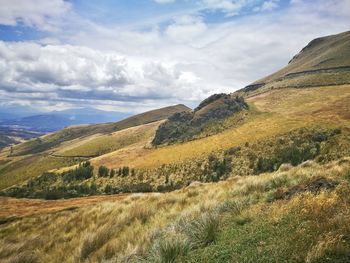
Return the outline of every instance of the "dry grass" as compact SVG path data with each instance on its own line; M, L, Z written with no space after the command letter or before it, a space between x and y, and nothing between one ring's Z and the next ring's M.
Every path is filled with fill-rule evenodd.
M33 215L36 214L43 214L55 212L63 210L76 209L81 207L98 203L105 201L120 201L126 198L130 194L120 194L116 195L103 196L105 195L87 197L81 198L74 198L67 200L52 200L30 199L21 199L4 197L0 197L0 218L20 217Z
M95 162L100 165L104 164L110 167L119 167L124 165L128 165L132 167L145 168L157 167L163 164L179 162L202 155L206 155L213 151L221 150L240 145L246 142L252 142L287 132L293 129L312 125L339 126L343 126L350 129L350 122L348 114L350 111L350 85L343 86L301 89L287 89L272 91L249 98L248 102L259 111L263 113L253 115L242 125L238 127L229 129L216 135L185 143L162 147L155 149L146 149L141 145L130 149L126 148L97 158Z
M118 150L126 147L133 144L142 142L144 144L148 142L154 135L157 128L163 121L160 121L138 126L126 129L112 133L108 134L100 134L87 137L82 139L78 139L62 144L55 153L56 154L64 156L88 156L99 155Z
M12 258L22 251L28 252L31 247L31 237L40 236L40 246L36 246L35 255L42 262L77 262L82 259L91 262L100 262L104 259L112 258L117 262L140 255L147 255L150 246L160 231L167 231L172 224L178 222L182 218L189 222L193 219L200 218L208 211L218 211L214 213L239 213L251 205L265 203L276 188L292 186L313 177L323 176L337 180L344 180L344 173L348 173L350 164L350 158L323 166L315 163L292 168L287 171L280 171L259 176L234 178L217 183L198 184L176 191L169 193L134 194L113 202L105 201L86 206L81 206L77 209L44 214L34 214L6 224L0 227L1 245L0 254L7 260ZM290 205L281 207L277 203L270 216L277 222L285 212L283 209L290 211L294 209L307 209L314 212L306 214L317 216L319 212L326 208L331 209L333 202L329 195L320 195L317 202L324 203L323 208L317 208L313 202L292 201ZM209 223L213 221L204 219L193 223L186 223L194 233L192 237L197 240L197 246L205 246L215 240L218 232L217 225ZM319 248L314 248L314 252L310 252L310 257L322 250L324 246L322 242L331 242L320 240ZM54 201L51 206L58 205L60 201ZM175 245L172 251L178 251ZM305 216L300 220L308 220ZM186 234L190 240L191 235L185 233ZM185 244L178 244L180 247Z
M44 172L62 167L71 166L80 162L82 160L75 158L59 158L50 156L46 154L41 155L33 155L10 158L11 161L3 166L0 171L0 189L4 189L13 185L21 183L33 177L41 175Z
M149 148L149 142L152 138L156 124L147 125L143 128L135 128L135 133L130 135L133 139L128 143L124 136L130 136L124 131L110 135L99 136L84 140L79 139L65 143L58 148L52 150L67 154L94 153L99 150L122 148L92 159L92 164L96 166L105 165L110 168L117 168L123 166L142 168L154 168L165 164L181 162L201 156L207 155L212 152L226 149L236 146L285 133L293 129L317 124L325 126L337 127L341 126L350 129L350 121L349 117L350 107L350 85L343 86L302 89L287 89L270 91L247 99L249 104L260 113L254 112L241 126L232 128L215 135L181 144L157 148ZM66 167L76 163L75 158L56 158L48 156L31 156L11 158L11 163L6 156L6 150L0 153L0 160L4 163L0 168L0 190L21 182L48 170ZM109 142L115 139L115 144ZM97 145L102 144L100 149Z

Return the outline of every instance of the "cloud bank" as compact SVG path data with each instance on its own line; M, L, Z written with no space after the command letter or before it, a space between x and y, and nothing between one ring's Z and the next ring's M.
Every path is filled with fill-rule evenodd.
M53 12L53 6L36 8L18 0L17 5L11 3L5 6L10 12L0 11L0 24L13 25L20 23L50 31L46 38L35 41L9 42L0 41L0 104L15 103L50 109L66 108L93 104L96 108L129 112L138 112L171 104L184 103L192 106L213 93L234 91L281 68L294 55L312 39L320 36L349 30L350 24L348 17L350 10L349 0L319 0L313 1L291 0L284 8L280 8L281 1L275 0L258 1L248 0L199 0L197 9L169 16L165 23L154 23L147 29L124 27L117 25L103 25L94 21L88 21L78 16L71 5L64 1L46 1L57 7ZM235 19L208 21L213 18L211 14L205 15L201 10L221 11L228 17L236 15ZM68 14L74 14L69 18L75 23L62 23L61 18ZM242 11L249 12L244 15L239 15ZM156 2L176 2L159 0Z

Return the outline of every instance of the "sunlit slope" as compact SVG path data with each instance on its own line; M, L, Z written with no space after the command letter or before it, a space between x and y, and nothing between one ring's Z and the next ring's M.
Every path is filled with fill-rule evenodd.
M189 109L183 105L168 107L134 116L118 123L113 123L97 125L91 125L71 127L19 145L14 148L12 154L10 148L6 148L0 152L0 189L3 189L40 175L44 172L74 165L93 156L97 156L103 154L136 144L146 145L151 141L154 136L155 131L161 122L157 119L163 119L174 113ZM139 125L135 127L138 123L146 123L143 125Z
M164 262L347 262L347 257L350 246L348 238L350 218L349 202L350 195L349 176L350 162L348 157L328 164L323 165L311 162L293 168L287 167L278 171L257 176L234 177L217 183L197 184L169 193L134 194L127 197L110 196L110 201L97 203L89 198L72 199L69 205L66 200L54 201L29 201L24 199L6 202L3 208L19 207L1 214L0 257L6 262L102 262L108 259L111 262L140 262L140 257L145 263ZM178 261L166 261L166 255L171 255ZM91 199L107 200L102 197L95 197Z
M195 158L201 155L206 155L213 151L227 149L231 147L265 138L286 132L292 129L311 125L318 126L323 125L335 127L343 127L350 130L350 84L336 87L328 87L297 89L293 88L280 90L276 90L248 98L247 101L253 110L245 123L236 128L232 128L218 134L189 142L156 148L147 149L142 145L135 145L131 148L127 147L115 152L92 159L92 163L100 165L104 164L110 167L119 167L125 165L141 168L157 167L163 164L178 162L188 159Z
M83 160L87 160L91 156L99 155L104 153L121 149L127 147L129 148L135 145L141 145L143 146L149 144L153 137L157 128L162 121L160 121L151 123L130 128L104 135L100 134L89 136L85 138L70 141L62 143L59 147L54 149L48 153L10 157L12 158L5 157L1 158L3 164L0 163L0 190L14 184L20 183L29 178L40 175L44 172L65 167L74 165Z
M49 155L45 154L37 154L11 158L5 158L1 159L0 166L0 189L4 189L13 185L21 183L26 180L39 175L49 170L56 169L61 167L70 166L75 164L79 162L79 160L74 158L61 158L53 157Z
M65 142L97 134L106 134L132 127L157 121L165 119L177 112L189 110L189 108L183 105L176 105L155 110L136 115L115 123L111 123L91 125L87 125L71 126L57 132L40 137L21 144L14 147L12 155L20 155L40 153L54 148Z
M153 137L156 130L162 121L154 122L151 123L129 128L119 131L107 134L98 134L87 137L86 138L73 140L63 144L52 154L55 156L76 157L74 156L85 157L93 157L101 155L110 152L118 150L133 144L142 142L146 143Z
M264 90L277 88L294 87L304 88L305 87L318 87L320 86L350 84L350 31L339 34L315 39L308 44L304 49L291 60L287 66L273 74L255 82L251 85L247 86L243 91L252 92L260 92Z

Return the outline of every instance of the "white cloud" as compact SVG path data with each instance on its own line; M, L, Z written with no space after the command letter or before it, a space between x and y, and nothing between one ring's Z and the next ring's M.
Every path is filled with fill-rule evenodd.
M2 94L2 100L10 99L39 101L44 100L69 103L92 100L104 105L106 101L119 102L152 101L161 101L157 104L161 104L166 101L170 103L184 100L188 101L200 99L203 95L200 89L200 80L194 73L179 69L176 64L158 61L144 60L122 56L115 52L102 52L86 47L66 45L51 45L43 46L32 43L12 43L0 42L0 90Z
M166 35L176 42L189 42L192 40L205 32L207 28L206 24L202 21L202 19L198 17L188 16L180 16L170 25L169 25L165 31Z
M175 2L177 0L152 0L155 2L159 4L166 4Z
M206 23L204 18L193 12L186 15L168 17L170 23L161 26L155 25L149 30L132 30L115 26L108 27L90 23L86 27L80 20L79 28L54 35L41 41L45 46L33 43L8 43L0 42L0 101L18 101L45 108L62 107L92 105L101 109L111 109L123 111L140 111L176 103L184 103L192 106L213 93L234 91L286 65L290 58L314 38L349 30L350 26L349 13L349 0L333 0L295 1L290 6L269 12L258 12L236 18L228 22L214 24ZM221 1L207 0L206 7L232 14L253 1ZM230 6L232 2L240 3L240 7ZM266 4L265 10L272 9L273 5ZM259 8L263 7L264 3L260 1Z
M261 7L260 8L261 11L271 11L279 7L279 0L267 0L269 1L264 1Z
M229 16L237 15L241 9L249 5L253 2L255 2L252 0L202 0L202 4L204 8L216 11L221 11L225 13Z
M58 29L60 21L66 13L70 12L71 6L68 1L60 0L38 0L34 1L26 0L13 0L9 1L5 0L0 0L0 24L5 25L14 26L18 24L18 23L22 23L27 26L40 28L40 30L49 31L54 31Z

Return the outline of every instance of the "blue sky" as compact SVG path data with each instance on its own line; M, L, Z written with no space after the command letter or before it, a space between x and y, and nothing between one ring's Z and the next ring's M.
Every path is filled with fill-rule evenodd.
M100 109L134 113L178 103L184 103L193 107L201 100L214 93L235 91L282 67L313 38L350 30L350 0L139 0L84 0L65 1L61 0L0 0L0 107L22 106L47 111L90 106Z

